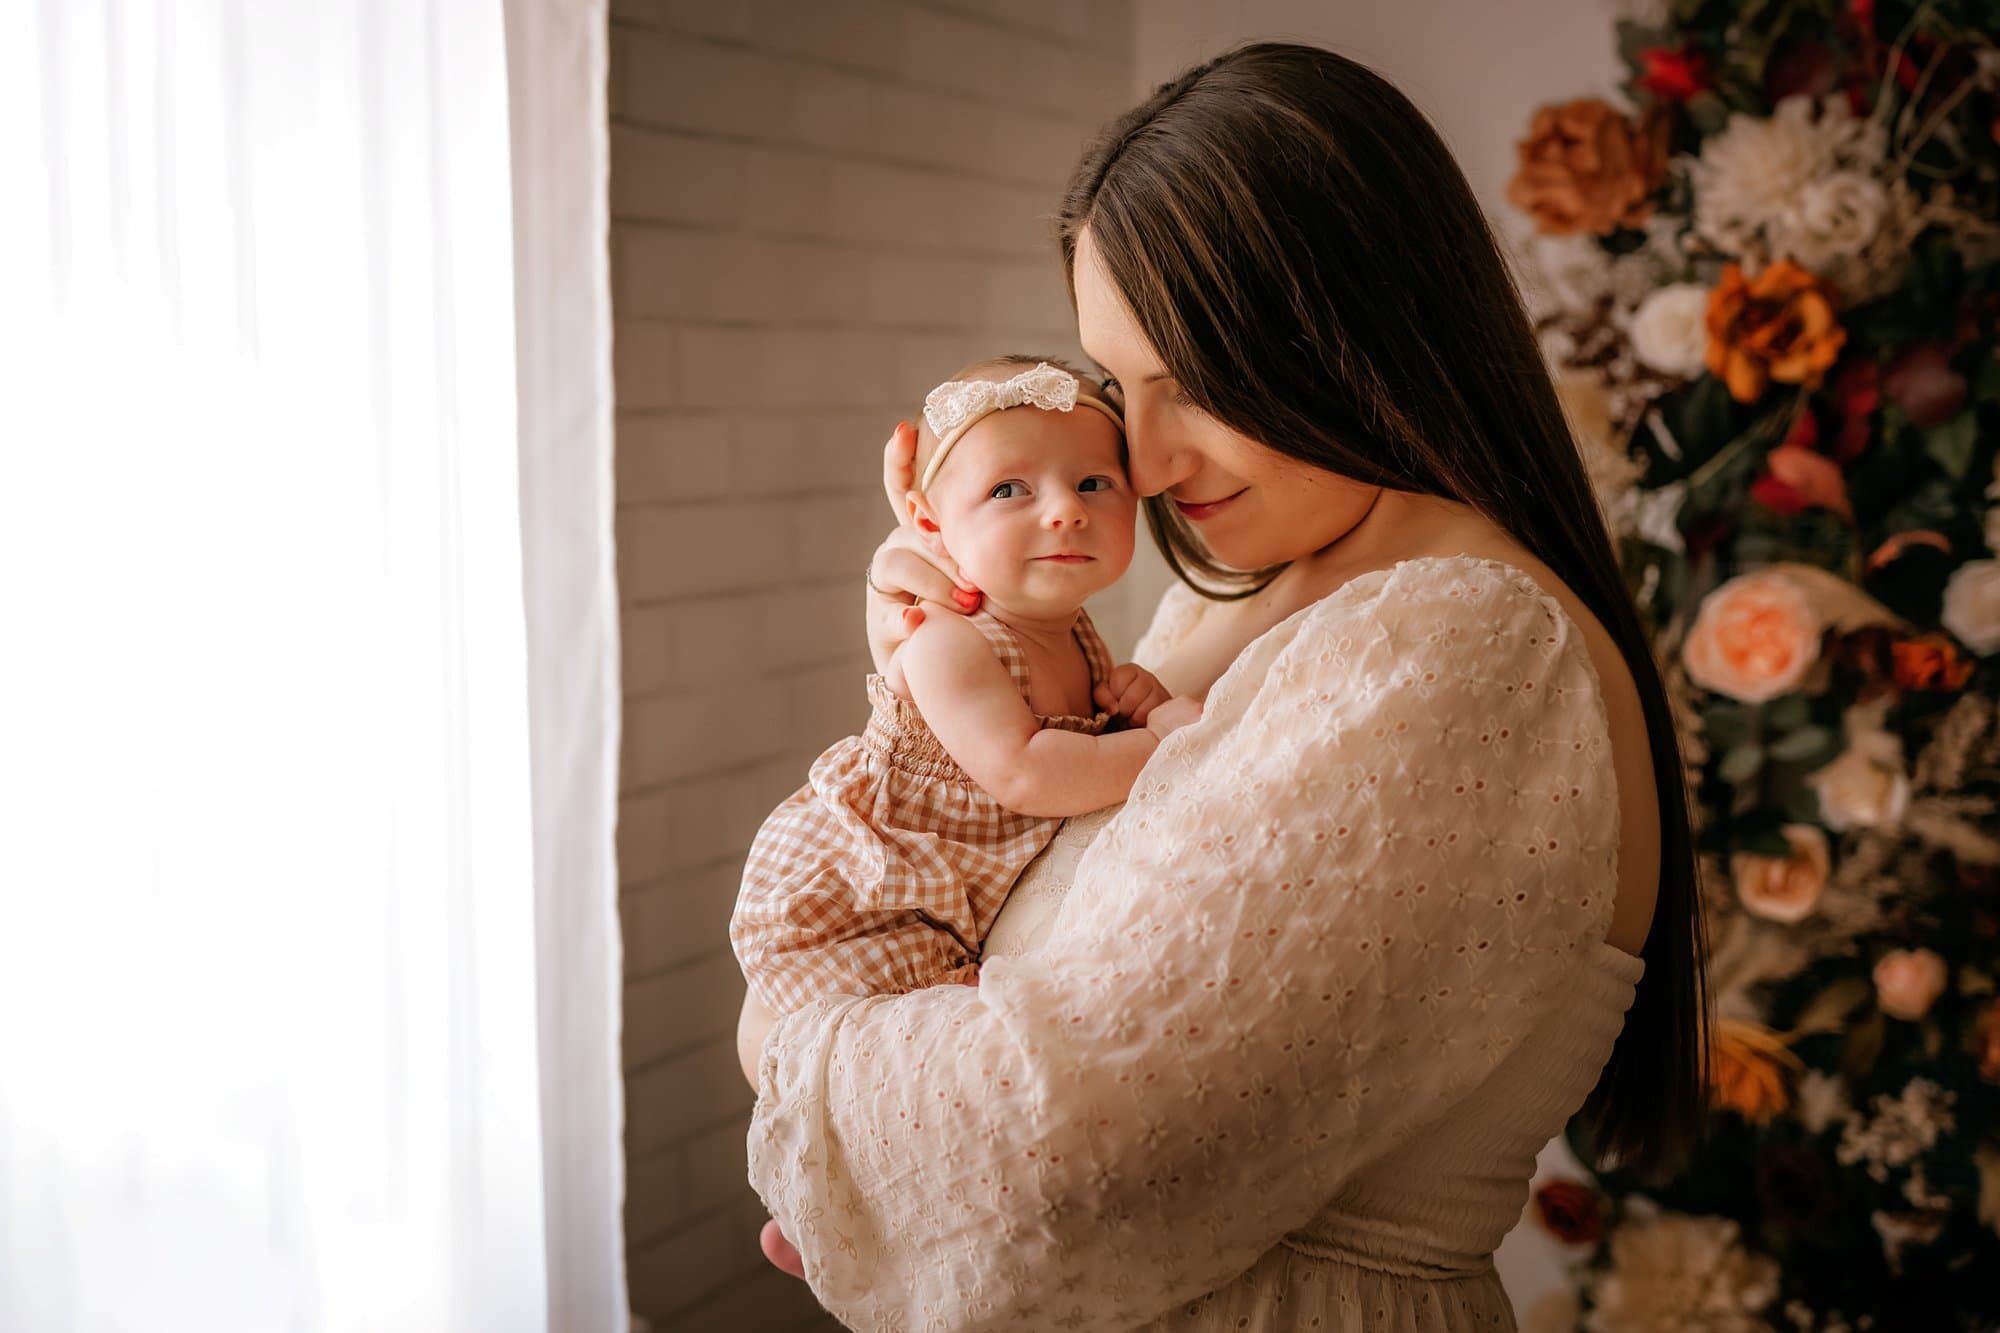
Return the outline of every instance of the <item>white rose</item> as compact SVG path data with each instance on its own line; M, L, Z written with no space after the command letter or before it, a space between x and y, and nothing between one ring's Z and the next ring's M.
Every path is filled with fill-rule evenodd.
M1691 379L1704 369L1708 337L1705 320L1709 294L1707 289L1697 284L1676 284L1658 289L1640 304L1631 322L1630 337L1634 353L1641 362L1661 373Z
M1836 832L1856 828L1893 828L1899 823L1910 801L1910 783L1901 766L1900 742L1887 732L1864 732L1850 736L1850 746L1838 758L1809 776L1808 781L1818 795L1823 821Z
M1522 289L1531 317L1538 322L1551 317L1579 317L1589 314L1610 291L1610 257L1593 236L1581 234L1552 236L1536 234L1521 241Z
M1836 171L1809 183L1799 193L1796 210L1776 239L1779 250L1789 250L1798 262L1817 271L1829 268L1836 258L1859 255L1876 236L1889 205L1887 193L1877 181L1854 171Z
M2000 649L2000 559L1967 562L1955 571L1945 587L1942 620L1943 626L1977 655L1986 656ZM1988 536L1990 542L1992 526L1989 515Z

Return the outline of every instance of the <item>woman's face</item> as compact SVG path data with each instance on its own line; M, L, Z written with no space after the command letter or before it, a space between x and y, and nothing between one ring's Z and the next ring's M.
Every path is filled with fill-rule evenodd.
M1276 452L1235 432L1192 405L1164 368L1099 259L1089 228L1078 233L1074 279L1081 348L1116 381L1123 397L1131 482L1142 497L1165 493L1200 534L1210 554L1224 565L1244 570L1303 559L1340 539L1364 517L1380 491Z

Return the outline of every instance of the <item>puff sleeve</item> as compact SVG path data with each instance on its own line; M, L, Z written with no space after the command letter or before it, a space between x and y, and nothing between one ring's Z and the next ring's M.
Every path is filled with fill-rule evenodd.
M1045 950L988 961L981 985L885 997L821 999L780 1021L765 1045L749 1142L750 1182L803 1255L814 1294L853 1328L904 1333L1013 1328L1130 1329L1231 1280L1321 1209L1346 1178L1461 1102L1561 1000L1563 972L1606 930L1616 862L1616 795L1600 777L1610 741L1582 635L1521 571L1490 563L1408 562L1358 579L1256 640L1211 692L1203 721L1170 737L1083 862Z

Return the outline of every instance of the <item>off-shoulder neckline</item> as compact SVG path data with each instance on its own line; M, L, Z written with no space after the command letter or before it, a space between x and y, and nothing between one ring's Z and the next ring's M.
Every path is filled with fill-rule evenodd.
M1504 560L1462 552L1450 555L1427 555L1404 558L1382 568L1362 572L1265 631L1258 639L1321 611L1355 587L1373 581L1386 582L1406 566L1436 564L1467 564L1485 567L1527 588L1563 624L1578 646L1590 685L1595 709L1608 744L1610 733L1607 701L1604 696L1602 680L1579 625L1563 605L1534 575L1520 566ZM1644 957L1628 952L1599 936L1590 942L1610 971L1621 980L1635 986L1646 968ZM1622 828L1613 847L1622 846ZM1246 652L1259 640L1253 639L1242 651Z

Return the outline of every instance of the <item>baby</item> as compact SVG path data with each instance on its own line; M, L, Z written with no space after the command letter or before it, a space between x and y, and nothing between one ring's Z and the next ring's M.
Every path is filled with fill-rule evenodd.
M1197 701L1174 697L1137 665L1114 666L1082 603L1123 575L1132 557L1137 503L1123 467L1123 420L1097 384L1054 361L1010 356L974 364L928 394L918 435L917 486L905 497L911 522L927 543L950 556L985 598L978 612L934 609L867 688L873 711L863 735L841 740L814 761L808 783L767 818L750 852L729 935L751 991L780 1017L821 996L894 994L943 983L976 983L982 941L1015 880L1068 817L1121 801L1163 737L1200 717ZM790 1269L797 1256L769 1225L765 1252ZM1098 697L1124 701L1122 719L1097 708Z

